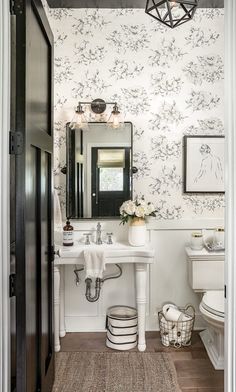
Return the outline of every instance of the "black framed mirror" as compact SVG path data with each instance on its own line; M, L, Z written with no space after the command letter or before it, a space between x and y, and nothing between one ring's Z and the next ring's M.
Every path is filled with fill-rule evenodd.
M132 160L133 128L131 122L125 122L121 128L115 129L108 127L106 122L90 122L87 130L79 129L71 129L68 122L66 128L66 156L67 164L66 168L67 184L67 199L66 208L68 217L76 219L114 218L119 216L119 208L124 201L132 198Z

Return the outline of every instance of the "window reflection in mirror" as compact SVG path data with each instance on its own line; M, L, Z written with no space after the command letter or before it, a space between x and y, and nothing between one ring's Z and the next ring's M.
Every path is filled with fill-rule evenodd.
M123 191L124 184L123 183L124 181L123 168L114 168L110 167L112 168L100 168L99 175L99 191Z
M132 177L131 173L132 159L132 123L126 122L124 127L119 130L115 130L107 127L106 123L89 123L89 128L85 131L79 129L75 130L71 130L67 123L67 216L74 218L88 218L119 217L119 206L126 200L132 198Z
M120 148L116 148L112 149L113 148L101 149L99 147L98 151L97 167L99 170L99 191L123 191L124 187L124 179L125 157L125 149Z

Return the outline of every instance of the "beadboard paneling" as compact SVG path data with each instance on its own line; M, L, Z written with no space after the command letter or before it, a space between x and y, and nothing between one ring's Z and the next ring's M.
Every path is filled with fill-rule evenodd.
M155 249L155 263L149 267L149 275L147 291L148 304L147 305L147 330L158 330L157 314L164 303L169 301L174 302L179 306L183 306L188 303L192 303L196 310L196 318L195 329L202 329L205 324L200 315L198 308L201 296L202 295L194 293L188 283L186 258L184 249L190 238L191 231L199 229L201 227L209 230L209 234L216 226L215 219L211 220L199 222L197 226L191 225L185 221L178 229L169 222L169 228L158 227L158 222L156 222L156 228L149 229L149 239L153 248ZM105 327L105 318L106 310L109 306L120 304L135 306L135 289L133 265L123 265L123 276L116 280L112 280L104 283L99 301L91 304L85 298L85 286L83 272L81 275L81 284L77 287L74 282L73 266L66 266L65 283L65 289L66 307L65 311L66 325L67 332L98 331L104 331ZM127 227L122 227L118 225L114 227L114 222L102 222L103 234L111 227L116 234L116 241L127 239ZM79 238L85 230L95 229L96 222L84 222L76 221L74 225L76 229L75 235ZM114 271L114 266L108 266L107 271ZM216 221L222 226L223 220Z

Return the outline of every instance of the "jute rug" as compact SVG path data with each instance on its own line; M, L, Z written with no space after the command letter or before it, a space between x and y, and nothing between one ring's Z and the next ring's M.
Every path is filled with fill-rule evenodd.
M93 352L61 352L56 355L56 374L53 392L180 392L174 365L167 353L145 353L131 352L127 353Z

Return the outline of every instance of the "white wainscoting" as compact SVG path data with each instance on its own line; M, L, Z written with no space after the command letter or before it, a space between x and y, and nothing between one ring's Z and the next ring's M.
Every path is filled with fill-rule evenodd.
M154 264L150 266L149 274L148 289L147 323L146 330L158 330L157 314L164 302L171 301L175 302L178 306L183 306L189 303L193 304L196 310L196 318L195 329L200 329L204 328L204 322L199 313L198 307L200 300L200 294L194 293L188 283L186 258L184 248L189 241L191 232L198 229L214 230L214 228L223 225L223 219L209 219L203 220L197 219L193 220L175 221L160 221L152 220L148 226L148 235L152 246L156 252ZM135 286L133 265L123 265L123 276L116 280L106 281L103 286L101 296L98 302L90 303L85 299L85 293L84 274L80 272L81 280L80 285L76 287L73 270L73 266L65 266L65 312L66 332L97 331L104 331L106 310L109 306L118 304L135 306ZM108 231L113 231L116 235L116 240L127 239L127 226L120 226L118 221L101 221L104 235ZM82 237L83 233L89 230L95 230L97 221L73 221L76 238ZM108 266L107 271L114 271L115 266Z

